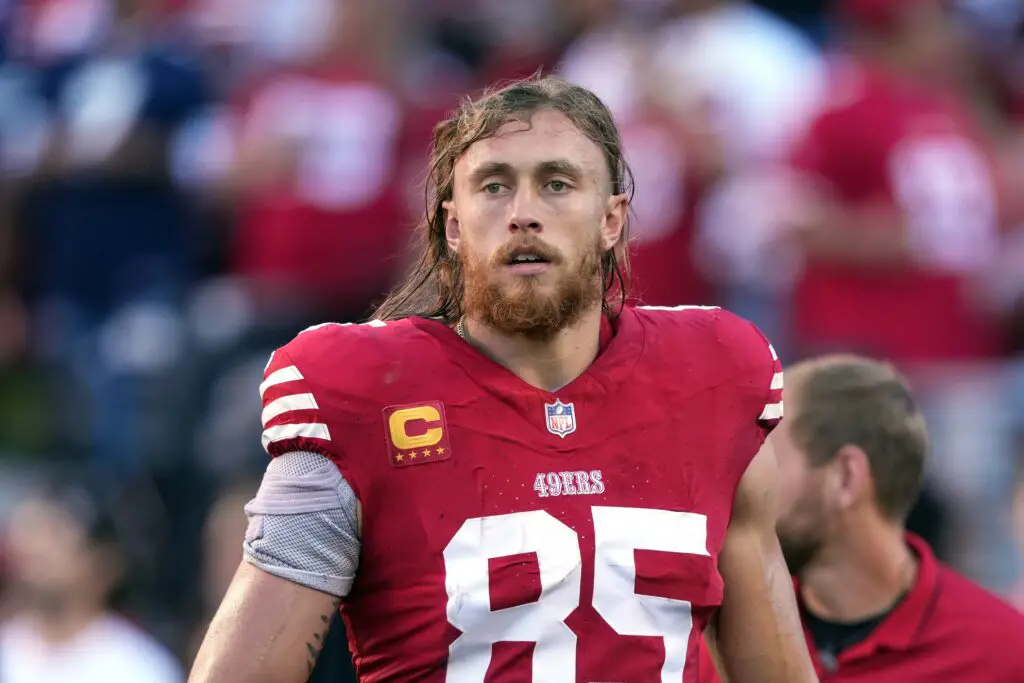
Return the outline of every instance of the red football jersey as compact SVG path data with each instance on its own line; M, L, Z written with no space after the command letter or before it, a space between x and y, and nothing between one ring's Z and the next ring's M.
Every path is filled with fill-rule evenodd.
M842 652L833 660L820 656L809 633L805 633L819 679L823 683L930 683L950 681L961 683L1017 683L1024 680L1024 616L996 597L938 562L930 548L920 537L908 534L907 541L919 558L918 578L913 588L866 640ZM720 683L706 647L701 646L700 683Z
M724 593L717 568L738 481L782 413L780 365L768 342L751 324L717 308L684 307L673 309L625 309L598 358L585 373L557 393L536 389L485 356L441 322L416 318L396 322L318 326L303 333L272 356L262 386L265 445L271 455L314 450L335 462L362 503L361 552L355 584L341 606L361 680L492 681L695 681L700 632Z
M793 154L795 166L825 182L840 203L854 212L889 207L902 214L917 263L896 269L862 268L810 261L794 296L794 314L799 340L806 351L850 348L902 362L987 356L998 348L994 321L976 304L969 287L972 276L987 267L998 246L1000 193L991 155L966 114L950 96L908 83L853 59L837 60L827 103ZM876 231L890 226L865 223L859 229Z

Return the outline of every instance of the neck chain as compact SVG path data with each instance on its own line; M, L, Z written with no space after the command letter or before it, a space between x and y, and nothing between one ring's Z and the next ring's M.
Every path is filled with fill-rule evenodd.
M469 341L468 340L465 329L464 321L464 317L460 317L455 326L455 330L458 335L465 340Z

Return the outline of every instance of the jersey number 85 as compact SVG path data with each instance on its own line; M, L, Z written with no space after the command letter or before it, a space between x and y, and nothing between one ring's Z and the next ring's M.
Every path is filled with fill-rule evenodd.
M563 621L580 605L582 564L578 536L572 529L542 509L466 520L444 550L448 621L463 633L450 645L446 682L451 683L482 683L491 661L491 644L508 641L534 643L533 662L534 680L572 681L576 679L576 636ZM634 590L636 576L635 549L707 556L707 517L697 513L639 508L592 506L595 545L593 607L612 629L624 636L663 637L666 655L661 672L661 681L681 681L692 624L691 605L689 601L636 594ZM542 591L537 601L497 610L490 609L489 560L524 553L536 553Z

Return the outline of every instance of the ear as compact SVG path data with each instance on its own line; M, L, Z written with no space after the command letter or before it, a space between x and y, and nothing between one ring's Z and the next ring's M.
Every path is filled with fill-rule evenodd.
M447 241L449 248L452 252L457 252L461 237L461 231L453 200L447 200L442 203L442 207L445 212L445 232Z
M875 489L868 456L860 447L852 445L845 445L838 450L833 461L833 465L836 469L837 503L841 509L849 509L874 500Z
M601 237L604 250L610 250L619 245L624 235L628 210L628 199L626 194L619 194L610 196L607 203Z

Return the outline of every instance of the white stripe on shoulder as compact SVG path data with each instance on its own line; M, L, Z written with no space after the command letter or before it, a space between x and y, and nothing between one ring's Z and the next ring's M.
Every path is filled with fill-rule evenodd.
M777 353L774 348L773 345L769 344L769 349L771 353L773 361L779 361Z
M771 380L770 390L780 390L784 388L784 373L780 371L773 374L772 381Z
M265 394L266 390L274 386L287 382L300 380L304 378L295 365L278 369L269 375L259 386L259 390L261 398Z
M334 326L347 326L352 324L349 323L325 322L308 327L299 332L299 335L317 330L322 328Z
M319 408L319 407L312 393L303 393L283 396L272 401L265 406L262 412L261 416L263 427L273 419L281 415L289 412L305 410L314 410Z
M783 418L783 404L781 401L776 403L767 404L764 408L758 419L761 420L777 420Z
M314 325L306 328L299 332L300 335L306 333L314 331L322 328L335 326L339 327L354 326L354 325L365 326L376 328L387 327L388 322L381 320L373 319L363 323L355 323L347 322L343 323L333 322L327 322Z
M681 305L679 306L639 306L638 308L645 310L658 311L673 311L696 310L717 310L721 308L717 306L685 305Z
M327 441L331 440L327 425L322 423L302 423L298 424L287 424L268 428L263 431L262 440L263 448L267 449L270 444L281 441L300 437L307 438L313 438Z

